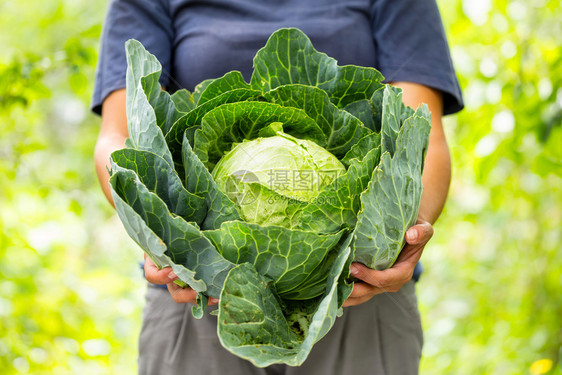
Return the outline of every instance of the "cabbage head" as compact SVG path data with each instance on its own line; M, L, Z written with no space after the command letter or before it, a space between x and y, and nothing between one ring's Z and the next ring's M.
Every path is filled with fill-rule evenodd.
M198 305L192 309L196 318L204 315L209 297L219 298L217 332L224 348L260 367L282 362L295 367L303 363L314 344L330 330L352 288L348 268L354 260L376 269L390 268L403 248L405 231L415 223L422 193L421 177L430 128L430 115L425 104L415 111L402 103L400 90L382 83L383 77L376 69L356 66L338 66L335 60L315 50L307 36L297 29L281 29L274 33L254 58L254 72L248 84L237 70L199 84L192 93L182 89L170 96L159 84L162 66L137 40L127 41L127 113L129 136L127 148L112 153L110 182L115 206L127 232L159 267L171 267L183 284L198 291Z

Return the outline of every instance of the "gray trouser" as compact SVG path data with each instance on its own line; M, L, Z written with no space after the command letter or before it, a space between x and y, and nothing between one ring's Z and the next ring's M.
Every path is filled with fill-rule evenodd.
M217 337L216 317L207 315L199 321L192 317L190 304L176 304L166 290L149 285L146 296L146 304L143 314L143 323L139 341L139 374L144 375L224 375L264 375L268 374L301 375L367 374L388 375L402 375L417 374L421 353L423 339L414 281L409 281L399 292L379 294L363 305L345 308L343 316L337 319L334 326L328 334L316 344L305 363L299 367L276 365L264 369L256 368L252 364L229 353L221 346Z

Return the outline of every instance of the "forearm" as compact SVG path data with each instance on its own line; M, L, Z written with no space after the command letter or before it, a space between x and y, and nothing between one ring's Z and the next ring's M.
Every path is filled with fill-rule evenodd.
M422 178L424 189L422 196L418 217L433 224L437 220L441 213L445 204L448 193L451 176L451 163L449 151L445 139L437 141L430 142L425 161L425 166Z
M109 162L111 153L116 150L124 148L126 138L119 134L115 134L110 136L107 135L99 138L96 144L94 156L96 172L102 189L106 197L111 204L114 205L109 184L109 175L108 171L111 167Z
M110 156L113 151L124 148L126 140L128 136L128 132L125 107L126 97L125 88L114 92L107 97L104 102L102 108L102 120L100 132L95 148L94 159L96 170L101 187L109 202L113 205L113 201L109 184L109 177L108 168L110 168Z

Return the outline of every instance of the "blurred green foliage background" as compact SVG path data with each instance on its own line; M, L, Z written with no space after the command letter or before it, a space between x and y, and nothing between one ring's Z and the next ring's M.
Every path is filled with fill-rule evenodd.
M421 374L562 374L562 183L562 5L559 1L443 0L439 3L466 102L466 110L445 120L454 164L454 179L447 208L437 224L435 236L422 257L426 270L417 286L425 333ZM116 215L104 199L95 176L92 157L100 120L88 110L106 1L88 2L45 0L38 6L26 1L0 2L0 233L0 373L5 374L136 374L136 344L145 287L138 264L142 253L126 235Z

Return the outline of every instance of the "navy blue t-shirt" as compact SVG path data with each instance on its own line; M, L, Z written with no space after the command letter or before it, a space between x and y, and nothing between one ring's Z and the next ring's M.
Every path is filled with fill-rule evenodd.
M126 63L124 44L127 39L137 39L162 62L163 72L161 82L170 92L182 87L192 91L196 84L206 79L219 77L232 70L240 70L248 82L251 76L253 58L258 49L264 46L270 34L282 27L297 27L308 35L316 49L338 60L339 65L351 64L378 68L388 81L406 81L418 83L440 90L444 95L444 114L454 113L463 108L461 93L452 63L440 16L435 0L171 0L111 0L104 25L92 104L93 111L99 114L104 99L113 91L125 87Z

